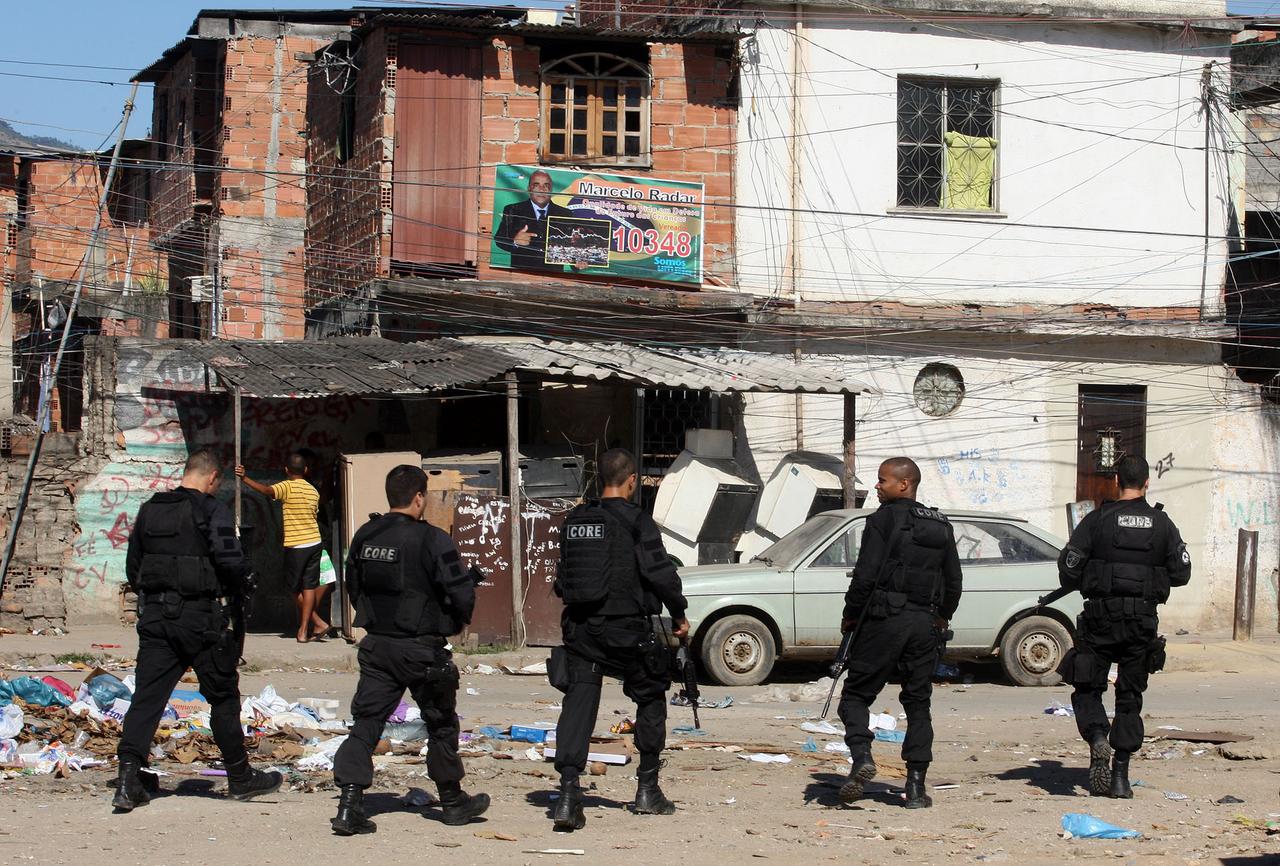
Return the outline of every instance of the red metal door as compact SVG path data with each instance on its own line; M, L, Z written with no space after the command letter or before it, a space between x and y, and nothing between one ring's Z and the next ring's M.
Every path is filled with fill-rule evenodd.
M392 257L394 261L426 265L474 265L477 257L482 67L479 47L462 45L401 43L398 49L398 68L396 82Z

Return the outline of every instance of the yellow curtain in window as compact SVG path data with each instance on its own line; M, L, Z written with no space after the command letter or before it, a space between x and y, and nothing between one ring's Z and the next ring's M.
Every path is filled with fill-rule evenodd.
M996 138L967 136L954 132L948 132L944 134L946 180L943 190L941 207L952 209L992 209L991 191L994 178Z

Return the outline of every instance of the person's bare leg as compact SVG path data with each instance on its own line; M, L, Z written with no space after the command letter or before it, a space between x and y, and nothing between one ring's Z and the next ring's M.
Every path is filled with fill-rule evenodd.
M330 624L320 612L326 609L326 603L330 593L326 586L322 586L313 591L314 595L313 610L311 616L311 624L316 635L324 635L330 629Z
M295 602L298 612L298 619L299 623L298 630L296 637L298 641L306 641L309 637L308 631L309 621L309 614L306 608L306 598L307 590L294 593Z
M304 589L301 594L301 608L299 620L299 626L298 641L306 641L311 639L310 628L314 610L316 589Z

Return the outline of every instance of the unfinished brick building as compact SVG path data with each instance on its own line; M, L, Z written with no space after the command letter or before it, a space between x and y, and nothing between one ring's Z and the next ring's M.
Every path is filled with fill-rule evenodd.
M349 30L347 10L307 12L218 10L201 12L184 39L135 77L155 85L151 138L156 141L154 160L165 165L154 177L151 210L156 246L167 256L170 328L172 337L299 339L303 336L303 251L305 212L305 109L309 54Z
M520 10L432 11L425 13L369 13L341 40L317 53L309 79L308 144L307 306L309 333L314 336L375 330L395 339L492 331L494 317L544 335L565 332L577 310L558 320L556 310L576 300L638 316L680 309L718 312L742 305L731 293L706 291L734 283L732 197L736 124L735 36L719 33L674 37L654 33L581 27ZM503 191L498 168L522 166L521 184L537 166L701 185L701 278L675 289L661 281L591 273L589 268L538 268L493 261L495 194Z

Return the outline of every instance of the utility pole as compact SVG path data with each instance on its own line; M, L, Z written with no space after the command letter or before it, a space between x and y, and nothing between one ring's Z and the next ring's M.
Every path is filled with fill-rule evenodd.
M1210 193L1211 189L1210 172L1211 165L1210 156L1211 137L1212 83L1212 72L1214 64L1211 60L1203 66L1201 81L1201 106L1204 122L1204 192L1203 197L1204 219L1204 241L1199 316L1200 321L1204 322L1206 310L1211 237L1210 210Z
M44 396L37 421L37 436L29 458L23 485L11 519L3 557L0 561L0 596L3 596L4 585L16 545L17 537L25 511L42 447L51 408L51 393L58 376L82 293L89 264L98 245L103 219L137 92L138 84L135 80L124 106L120 128L100 197L86 252L81 262L74 291L50 374L47 380L49 392Z

